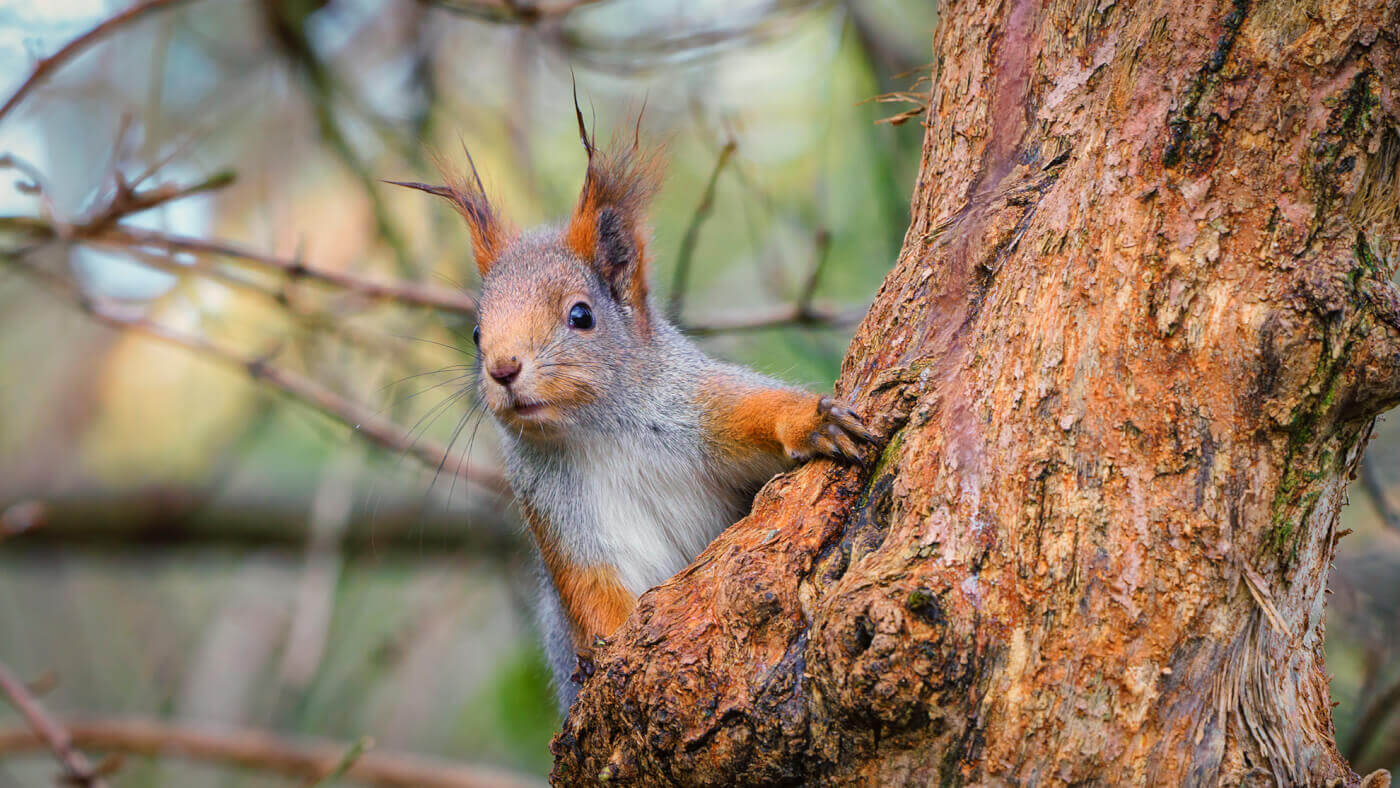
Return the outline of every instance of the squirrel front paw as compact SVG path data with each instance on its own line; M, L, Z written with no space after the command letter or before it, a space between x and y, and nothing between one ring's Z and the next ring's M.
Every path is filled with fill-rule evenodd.
M795 440L785 441L785 450L791 459L801 462L820 456L852 462L865 466L866 462L863 449L879 441L877 436L865 427L859 416L846 404L829 396L822 396L817 402L817 417L795 436Z
M575 684L583 684L587 679L592 677L596 670L596 666L591 654L577 653L577 666L575 671L570 677L570 681Z

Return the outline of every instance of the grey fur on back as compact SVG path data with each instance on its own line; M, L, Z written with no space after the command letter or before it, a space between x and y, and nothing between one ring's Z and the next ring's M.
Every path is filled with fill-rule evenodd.
M536 554L533 564L538 592L536 598L535 611L536 624L539 628L557 702L562 712L566 713L578 695L578 685L571 680L577 659L569 629L554 583Z

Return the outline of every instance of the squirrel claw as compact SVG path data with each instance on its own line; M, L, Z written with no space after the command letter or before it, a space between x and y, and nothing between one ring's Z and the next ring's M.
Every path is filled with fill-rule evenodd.
M879 441L879 436L867 429L859 417L851 408L829 396L823 396L817 405L820 413L847 433L858 438L864 443L873 444Z
M819 422L807 438L811 453L852 462L867 468L863 448L878 441L878 437L866 428L854 411L843 403L829 396L823 396L818 402Z
M577 668L574 673L570 676L570 682L577 684L583 684L585 680L593 676L596 670L596 666L591 657L581 653L577 655Z

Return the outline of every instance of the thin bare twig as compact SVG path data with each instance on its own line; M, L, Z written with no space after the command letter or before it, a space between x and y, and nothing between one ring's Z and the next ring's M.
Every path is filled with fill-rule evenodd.
M1369 704L1362 707L1360 718L1346 747L1346 755L1350 762L1357 763L1370 745L1382 732L1391 716L1400 705L1400 680L1396 680L1385 690L1374 697Z
M465 315L475 315L477 301L470 294L424 284L396 281L377 281L350 273L313 267L301 260L265 254L233 244L104 222L96 226L87 222L60 229L47 220L24 216L0 216L0 229L26 234L35 240L51 240L66 236L69 240L88 241L138 249L142 247L159 249L168 253L180 251L224 257L239 263L280 273L292 279L307 279L332 285L372 300L393 302ZM170 266L179 266L186 271L209 273L207 269L187 266L170 260Z
M30 75L0 108L0 121L36 87L60 66L110 33L135 21L152 12L179 4L187 0L145 0L103 21L85 33L72 40L50 56L42 58L36 63Z
M126 226L120 221L128 216L195 194L221 188L233 182L233 173L220 172L192 185L164 184L139 191L119 180L111 201L92 212L89 218L70 224L48 219L24 216L0 216L0 229L24 234L36 240L92 241L134 247L154 247L169 253L179 251L220 256L246 264L275 271L295 280L303 278L334 285L373 300L385 300L469 315L475 313L476 301L471 295L416 283L380 282L342 272L313 268L300 259L288 259L260 253L231 244Z
M428 0L429 3L459 14L484 21L499 23L533 24L543 21L560 19L578 8L599 2L601 0L564 0L552 3L538 3L519 0Z
M194 195L226 188L234 182L235 176L232 171L225 170L213 174L193 184L185 185L170 183L162 184L143 190L137 190L127 184L120 174L115 175L116 185L113 197L102 210L82 224L87 233L94 234L126 217Z
M71 283L24 260L22 255L11 253L6 258L50 289L71 300L96 320L113 327L138 333L241 370L252 379L277 389L350 426L355 433L381 447L412 456L433 467L442 468L448 455L448 448L424 439L415 439L405 430L363 405L352 401L317 382L271 364L267 357L254 357L155 323L138 314L127 314L85 295ZM463 462L458 465L455 472L465 481L495 493L508 494L508 485L498 472Z
M89 788L106 788L107 784L96 772L84 754L78 750L70 731L52 718L24 684L4 664L0 662L0 689L25 719L29 727L29 731L22 731L33 737L37 746L41 745L50 749L63 768L65 781Z
M415 268L408 245L395 223L379 190L377 180L352 146L336 113L335 100L337 94L347 94L330 64L321 58L305 29L313 6L297 3L264 3L263 8L273 41L299 77L323 141L359 183L367 198L377 233L393 254L400 275L409 275ZM356 97L351 103L360 104Z
M667 310L670 321L679 321L682 311L691 268L701 226L712 212L718 179L723 169L737 148L737 143L730 138L721 148L702 195L684 235L678 253Z
M769 3L754 14L744 14L733 24L694 25L684 23L669 30L651 29L620 36L610 35L608 31L556 24L543 26L542 37L552 45L568 54L573 62L595 69L624 74L649 71L664 65L673 65L716 57L723 52L776 39L789 33L803 16L826 4L829 0L781 0Z
M729 314L719 314L704 322L682 324L681 328L685 333L701 336L794 327L840 328L856 325L865 316L866 308L841 310L824 306L810 305L804 310L795 304Z
M67 721L66 728L77 746L151 757L175 757L266 771L306 780L317 780L332 772L343 761L348 745L324 739L286 736L263 730L240 728L189 727L154 720L131 718L79 719ZM377 750L363 753L345 771L346 778L378 786L429 788L504 788L539 784L530 778L494 768L447 762L432 758ZM45 746L41 738L33 731L18 728L0 729L0 755L31 751Z
M811 311L813 299L825 271L825 267L829 257L831 242L830 232L824 227L818 230L815 237L816 259L800 291L795 303L799 312L805 314Z
M117 315L91 303L86 311L102 322L139 333L242 369L250 378L284 392L351 427L354 432L380 447L412 456L432 467L443 467L449 449L434 441L413 438L398 425L379 416L367 407L354 402L310 379L272 365L262 358L248 357L198 337L189 336L141 318ZM508 486L499 472L463 462L455 471L463 480L495 493L508 494Z
M226 257L232 260L280 272L294 279L305 278L333 285L370 299L431 308L441 311L469 315L476 314L476 299L467 293L424 284L396 281L377 281L344 272L312 267L299 259L288 259L260 253L227 243L123 226L107 230L100 238L144 246L152 246L174 251L209 254Z
M374 746L374 738L367 736L362 736L351 745L342 758L330 772L310 784L309 788L318 788L332 785L347 774L351 767L364 755L366 751Z
M830 250L831 241L829 232L823 228L818 231L815 239L816 255L811 268L804 280L796 298L792 304L711 317L705 322L682 324L682 330L693 335L708 335L745 332L790 327L838 328L854 325L860 321L866 312L864 308L843 310L814 303L815 293L825 272Z

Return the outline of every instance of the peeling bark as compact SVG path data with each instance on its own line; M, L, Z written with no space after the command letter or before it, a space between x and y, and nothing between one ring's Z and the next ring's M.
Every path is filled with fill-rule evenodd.
M1335 746L1322 644L1325 584L1347 481L1378 413L1400 402L1400 299L1390 282L1400 257L1400 1L1153 3L1005 1L944 3L922 161L903 250L851 345L836 389L882 425L889 442L871 473L816 462L767 485L750 516L724 533L689 569L647 595L604 650L554 746L559 783L720 784L867 781L871 783L1359 784Z

